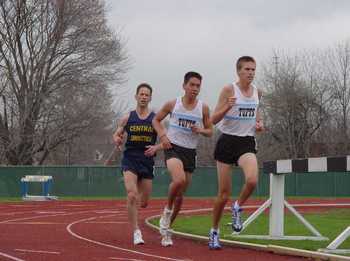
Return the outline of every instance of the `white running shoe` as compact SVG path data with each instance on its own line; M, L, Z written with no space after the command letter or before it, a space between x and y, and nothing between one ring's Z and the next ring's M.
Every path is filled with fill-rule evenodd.
M133 238L134 242L134 245L137 245L144 244L144 240L143 240L141 231L138 229L137 228L134 232Z
M243 227L243 221L242 223L241 212L244 210L238 206L237 208L233 203L231 209L232 211L232 229L233 231L238 233L242 231Z
M163 212L159 221L159 226L160 234L163 236L165 236L167 232L168 228L169 230L171 220L172 210L170 210L166 207L165 207Z
M171 239L172 234L172 230L168 229L164 235L162 235L161 245L165 247L172 246L173 244L172 237Z

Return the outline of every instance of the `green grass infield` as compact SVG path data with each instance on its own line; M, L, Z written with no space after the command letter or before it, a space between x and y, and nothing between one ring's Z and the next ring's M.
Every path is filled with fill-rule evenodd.
M231 221L231 215L224 215L221 220L220 225L220 238L230 240L252 243L267 245L271 244L275 245L307 250L316 251L321 248L325 248L346 228L350 225L350 209L337 209L333 210L323 211L316 213L307 213L303 215L322 235L330 239L327 241L295 240L274 240L252 239L241 238L232 236L232 231L231 226L227 224ZM178 216L173 225L173 229L180 232L193 234L203 236L207 236L211 227L211 212L207 215L182 215ZM285 223L284 234L290 236L313 236L296 217L290 213L287 212L285 216ZM244 235L268 235L268 230L269 218L268 213L264 213L251 223L241 234ZM339 246L339 249L350 249L350 237ZM158 225L158 219L154 219L150 222L153 224ZM243 215L244 221L247 217L247 215Z

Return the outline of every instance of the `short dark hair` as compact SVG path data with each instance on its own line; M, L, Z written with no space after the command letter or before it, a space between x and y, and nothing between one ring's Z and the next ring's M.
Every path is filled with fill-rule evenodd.
M199 73L192 71L188 72L187 72L184 77L184 84L185 84L193 77L199 79L201 81L202 81L202 77Z
M149 89L151 94L152 94L152 90L153 91L151 86L149 84L145 83L142 83L138 85L136 90L136 94L138 94L141 88L145 88Z
M236 63L236 70L239 71L242 67L242 63L247 62L251 62L256 63L254 58L250 56L243 56L239 58Z

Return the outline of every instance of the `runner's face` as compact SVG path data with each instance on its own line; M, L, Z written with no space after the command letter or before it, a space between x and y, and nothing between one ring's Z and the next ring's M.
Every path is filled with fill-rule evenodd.
M189 81L185 84L184 83L183 87L185 91L185 95L191 98L196 98L200 91L201 83L201 82L198 78L192 77L191 77Z
M238 71L238 75L240 79L241 80L249 83L253 82L255 75L256 64L253 62L243 62L242 65L241 69Z
M145 87L141 87L139 90L139 91L135 96L136 102L137 100L137 105L141 107L147 107L149 103L151 100L151 93L149 89Z

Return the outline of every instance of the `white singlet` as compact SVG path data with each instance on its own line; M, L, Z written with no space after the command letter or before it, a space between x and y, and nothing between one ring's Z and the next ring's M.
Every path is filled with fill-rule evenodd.
M236 83L233 83L234 96L236 97L236 101L233 107L227 112L222 120L218 123L218 127L221 132L229 135L242 136L255 136L256 118L257 110L259 103L258 91L256 87L252 84L253 90L253 94L249 97L244 96L241 92L239 88Z
M192 110L187 110L183 105L181 97L178 97L172 112L171 112L169 125L167 133L167 137L169 138L170 142L174 144L185 148L194 149L197 147L199 135L191 131L191 126L195 125L199 127L203 127L203 103L198 99L196 107Z

